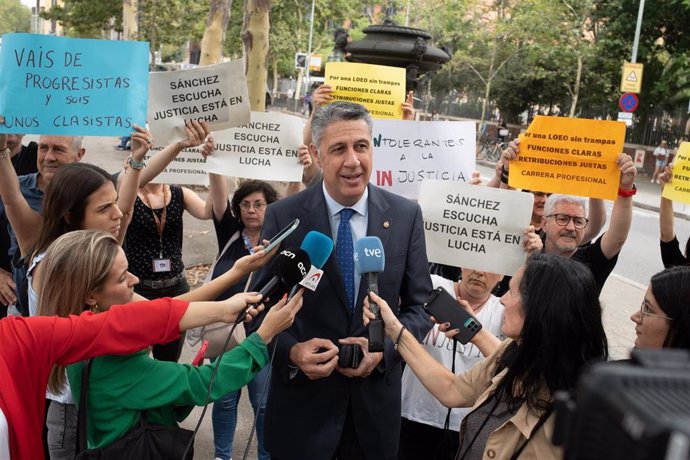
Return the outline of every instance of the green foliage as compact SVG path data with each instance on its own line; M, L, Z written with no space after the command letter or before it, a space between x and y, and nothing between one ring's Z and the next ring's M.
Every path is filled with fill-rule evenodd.
M0 35L13 32L27 32L30 30L31 20L31 10L20 3L20 0L0 0L0 18L3 18L0 22Z
M139 29L139 38L151 42L152 49L160 45L181 46L191 39L202 39L209 7L208 1L190 0L138 0Z
M74 37L93 38L101 38L106 30L122 31L122 0L64 0L64 6L56 5L49 10L40 14L43 19L58 21L64 29L66 35Z

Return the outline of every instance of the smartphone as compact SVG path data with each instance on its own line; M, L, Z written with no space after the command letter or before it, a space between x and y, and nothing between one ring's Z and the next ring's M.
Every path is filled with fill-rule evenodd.
M204 356L206 351L208 347L208 341L204 340L198 352L192 361L192 365L195 366L199 366L203 364Z
M439 323L450 323L451 329L459 329L459 333L453 338L464 344L468 343L479 331L482 327L481 323L461 306L454 297L440 286L432 291L423 306L425 311L436 318Z
M295 219L288 225L284 228L270 240L267 246L265 246L264 251L267 253L274 249L278 245L297 228L300 222L299 219Z

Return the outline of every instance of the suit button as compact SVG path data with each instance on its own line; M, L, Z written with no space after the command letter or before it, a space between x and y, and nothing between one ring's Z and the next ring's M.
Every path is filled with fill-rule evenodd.
M487 456L492 459L495 458L496 454L496 453L493 449L489 449L487 452Z

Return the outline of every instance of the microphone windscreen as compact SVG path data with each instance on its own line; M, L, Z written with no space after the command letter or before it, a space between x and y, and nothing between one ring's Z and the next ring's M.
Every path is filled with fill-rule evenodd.
M308 254L300 248L293 247L282 250L274 259L271 270L273 274L279 277L283 283L285 287L290 287L300 282L307 274L311 268L311 263Z
M319 269L323 267L333 250L334 244L332 239L322 233L315 231L310 231L304 238L300 248L308 254L312 266Z
M385 255L381 240L377 237L373 236L368 236L360 239L355 243L354 258L355 271L360 275L367 273L378 273L383 271L385 267Z

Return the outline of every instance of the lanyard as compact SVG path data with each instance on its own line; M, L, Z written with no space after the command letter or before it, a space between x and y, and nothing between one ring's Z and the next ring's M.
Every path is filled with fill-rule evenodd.
M160 219L152 207L145 193L141 192L141 198L144 203L151 211L158 235L159 235L159 241L160 245L159 256L162 260L163 256L163 234L166 223L167 215L168 187L167 185L163 185L163 206Z
M250 254L254 254L254 247L251 242L251 241L246 232L244 228L241 233L244 243L244 244L246 248Z

